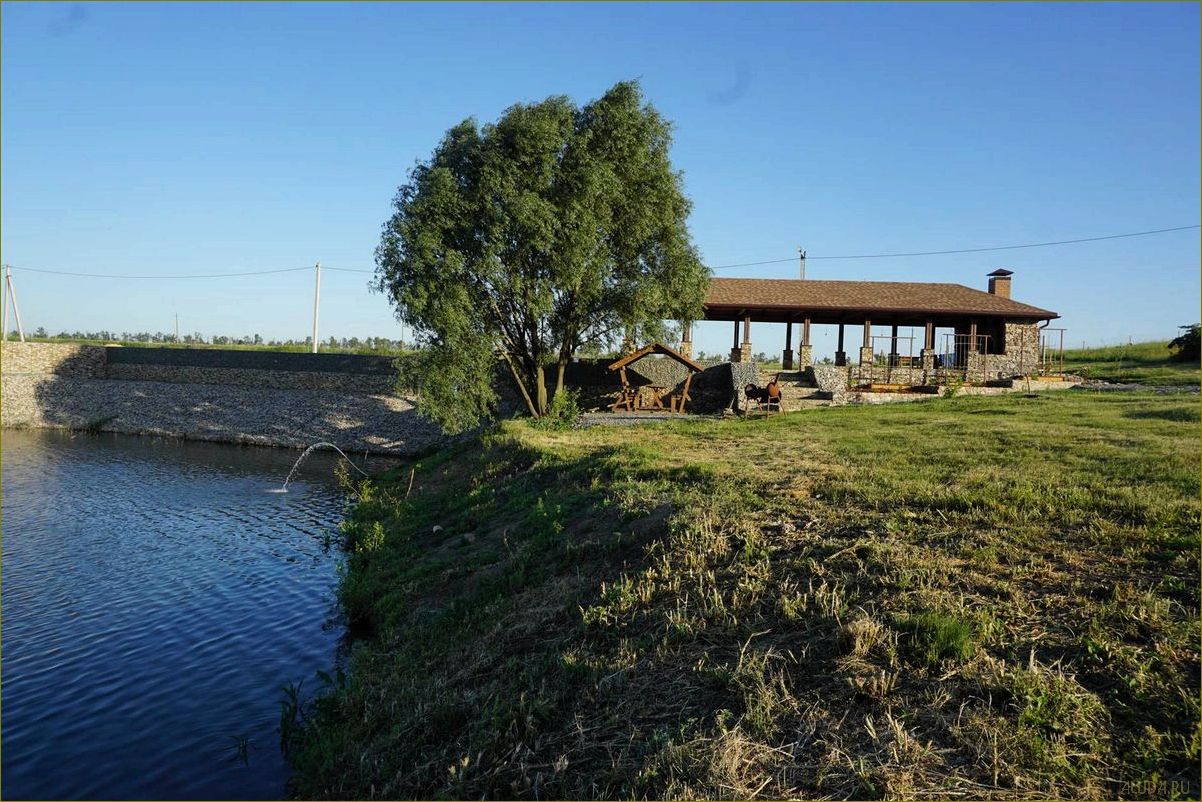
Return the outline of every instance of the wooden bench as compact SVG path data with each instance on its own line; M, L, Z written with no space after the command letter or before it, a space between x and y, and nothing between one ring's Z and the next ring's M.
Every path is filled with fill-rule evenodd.
M689 391L692 376L691 372L686 378L679 393L674 393L668 396L669 409L673 413L685 413L687 404L692 400Z
M623 383L616 401L611 405L610 410L616 412L620 408L625 408L626 411L631 412L636 410L638 398L638 389L629 385L625 380L625 376L623 375Z

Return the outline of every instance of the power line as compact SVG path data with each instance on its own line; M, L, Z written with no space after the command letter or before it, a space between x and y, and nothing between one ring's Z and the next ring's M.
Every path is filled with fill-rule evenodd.
M1031 248L1072 244L1150 235L1201 228L1201 224L1144 231L1085 238L1025 244L919 252L840 255L806 255L807 261L814 259L857 259L886 258L973 253ZM798 261L796 256L784 259L735 264L712 267L711 270L721 270Z
M81 277L127 279L187 279L250 276L313 270L312 266L304 267L257 271L196 274L183 274L127 275L75 272L41 269L13 266L13 269L26 272Z
M817 259L838 260L891 258L988 252L1065 245L1144 236L1202 228L1201 224L1111 235L1024 244L914 252L836 255L806 255L807 261ZM13 266L13 269L34 273L82 277L120 279L179 279L220 278L276 274L312 270L312 266L256 271L195 274L163 275L135 275L105 274L39 269ZM708 268L714 271L796 262L797 256L786 258L715 266ZM332 267L322 267L326 270L355 273L374 273L376 270Z

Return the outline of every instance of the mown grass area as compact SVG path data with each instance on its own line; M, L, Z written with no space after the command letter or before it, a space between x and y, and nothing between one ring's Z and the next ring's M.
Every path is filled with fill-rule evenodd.
M1136 383L1156 386L1177 385L1200 385L1200 364L1174 361L1167 340L1096 348L1065 350L1065 371L1092 379L1124 383Z
M547 432L513 421L475 443L432 456L408 468L367 484L343 530L349 554L339 600L361 634L348 664L313 705L287 708L282 726L298 797L772 798L789 797L1197 798L1199 790L1199 406L1196 397L1064 392L1035 396L950 398L915 404L820 409L770 418Z

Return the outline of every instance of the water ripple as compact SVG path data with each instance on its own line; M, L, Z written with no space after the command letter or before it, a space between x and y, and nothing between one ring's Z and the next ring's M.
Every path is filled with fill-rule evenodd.
M297 456L291 451L103 435L10 431L3 434L2 540L0 589L3 691L1 780L4 798L280 798L287 771L278 749L278 708L282 686L332 667L342 628L329 626L337 557L322 545L335 531L346 502L331 482L333 460L324 454L311 455L284 494L272 494ZM250 739L249 766L234 759L235 738Z

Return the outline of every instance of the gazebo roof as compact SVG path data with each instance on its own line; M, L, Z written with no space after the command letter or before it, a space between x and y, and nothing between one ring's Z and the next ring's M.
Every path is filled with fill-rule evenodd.
M658 342L654 342L613 362L608 367L609 371L619 370L653 353L659 353L671 358L684 365L693 372L700 372L704 370L702 366L669 347Z
M1045 320L1058 318L1057 313L994 294L951 283L815 280L807 279L765 279L713 278L704 305L707 320L736 320L744 311L766 313L773 316L795 312L813 313L816 318L851 313L877 313L884 316L953 315Z

